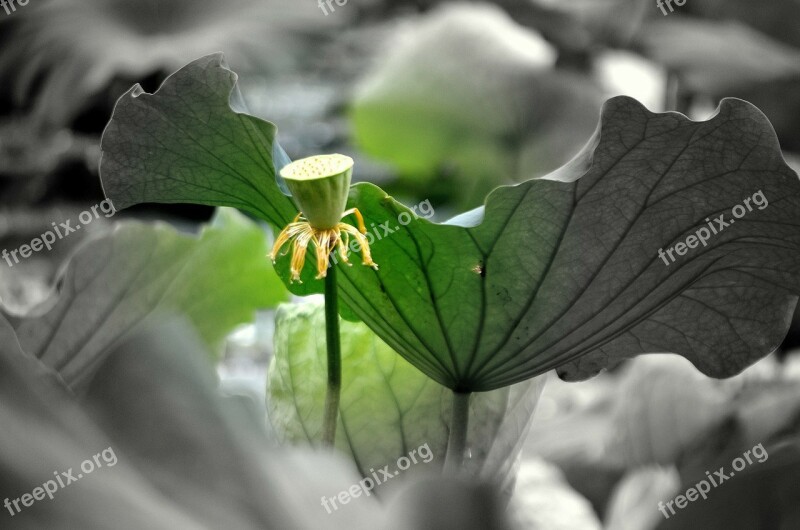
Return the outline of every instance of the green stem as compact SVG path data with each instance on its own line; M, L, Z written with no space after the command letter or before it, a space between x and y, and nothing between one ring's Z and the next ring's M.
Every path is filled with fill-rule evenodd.
M453 402L449 436L444 468L444 473L452 475L458 473L462 466L466 447L469 415L469 402L471 393L462 393L453 391Z
M332 265L328 270L325 279L325 314L327 357L327 388L324 413L322 440L324 445L330 447L334 446L338 418L341 383L341 350L339 326L337 281L336 266Z

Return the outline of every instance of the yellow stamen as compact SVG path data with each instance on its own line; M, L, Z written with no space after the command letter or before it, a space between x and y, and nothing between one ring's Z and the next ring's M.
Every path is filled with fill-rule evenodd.
M292 241L292 253L290 265L290 282L296 281L301 282L300 277L304 264L309 244L314 243L317 273L316 280L326 277L331 254L338 249L338 253L343 262L351 266L347 254L351 234L361 247L362 263L377 270L378 266L372 259L363 218L358 209L354 208L343 213L342 217L352 214L357 218L358 228L341 221L335 228L318 229L311 226L301 213L280 232L269 255L274 264L281 249L287 242Z
M378 265L372 260L369 244L365 236L361 232L351 225L344 223L339 223L338 228L342 231L351 234L356 240L361 247L362 261L362 265L370 266L376 270L378 269Z
M305 261L305 256L309 242L313 239L314 235L310 230L302 233L295 239L293 249L290 268L291 276L291 281L297 281L301 283L300 277Z
M355 215L358 225L359 230L362 234L366 234L366 230L364 221L362 216L360 212L357 208L353 208L346 211L342 214L342 218L343 218L351 214Z

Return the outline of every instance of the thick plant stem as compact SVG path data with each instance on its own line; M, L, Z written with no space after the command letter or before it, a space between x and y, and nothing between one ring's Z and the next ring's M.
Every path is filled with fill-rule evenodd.
M664 111L676 111L687 115L691 109L693 99L693 95L689 92L687 92L681 79L675 71L670 71L667 75L665 88Z
M452 475L457 474L460 470L463 462L467 439L469 412L469 402L471 393L462 393L453 391L453 403L448 444L444 467L445 474Z
M341 350L339 326L336 265L332 265L328 270L325 279L325 314L327 357L327 388L324 412L322 440L323 444L328 447L333 447L335 438L338 419L341 383Z

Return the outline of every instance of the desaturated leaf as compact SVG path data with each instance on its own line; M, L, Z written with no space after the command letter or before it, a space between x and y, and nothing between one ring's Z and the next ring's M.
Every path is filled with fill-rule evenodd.
M701 477L705 471L720 462L728 463L759 444L763 447L772 447L778 445L787 438L797 440L800 435L800 395L797 391L797 380L791 380L781 371L773 376L760 381L747 381L742 389L737 392L732 391L728 397L731 413L721 422L717 422L701 436L686 444L676 464L684 481L697 477Z
M16 498L53 478L54 471L65 472L72 469L79 473L79 467L84 460L111 447L117 462L94 471L68 487L56 489L52 499L45 498L22 510L12 516L4 509L3 517L11 519L7 527L28 530L64 527L98 530L110 528L129 530L144 528L184 528L188 530L200 530L204 526L190 514L182 513L141 477L138 470L127 460L127 455L111 445L110 440L86 414L75 400L51 374L36 366L35 361L23 353L9 323L0 315L0 418L6 430L0 442L0 486L4 497ZM54 481L46 487L51 489L58 484Z
M571 487L557 467L545 461L536 459L527 459L522 463L516 491L510 508L514 519L520 528L528 528L554 530L600 530L602 526L592 508L591 504Z
M266 238L261 228L234 210L220 210L211 225L205 227L197 237L181 234L165 224L153 225L135 222L120 223L114 230L82 245L68 262L57 283L57 288L51 297L29 315L14 319L15 327L24 351L58 372L70 386L89 376L104 354L135 324L164 310L180 312L189 317L209 346L215 347L238 324L252 320L256 309L271 307L286 298L286 292L266 259Z
M563 474L569 485L589 501L598 515L602 517L613 489L626 472L626 464L614 446L616 434L611 419L619 382L615 374L604 373L596 378L578 385L565 383L553 375L544 392L523 451L524 456L539 458L557 466Z
M710 434L724 422L731 411L729 399L731 394L716 382L699 374L683 359L671 357L654 359L645 357L632 364L629 371L623 375L612 417L612 430L614 438L611 444L612 449L629 468L649 464L671 465L678 460L689 445Z
M772 37L800 48L800 35L792 22L800 19L800 3L796 0L770 0L769 8L765 9L763 4L759 4L748 0L695 0L690 4L686 4L689 13L712 19L738 20Z
M494 190L483 207L445 225L414 218L412 212L369 183L354 184L348 205L358 207L370 223L389 225L392 233L374 242L373 255L381 270L340 266L340 295L345 304L399 354L439 383L458 391L489 391L556 369L569 381L589 377L609 364L640 353L675 352L687 358L706 375L729 377L776 348L785 335L800 291L800 181L784 162L773 130L763 114L745 101L725 99L712 119L696 123L677 113L653 114L630 98L618 97L606 102L595 137L573 161L544 178ZM243 207L281 227L295 215L295 209L276 184L271 160L274 125L233 111L228 104L235 79L218 54L198 60L172 76L154 96L136 90L122 97L104 136L101 171L105 189L118 208L142 202L192 202ZM320 292L309 260L295 292ZM288 256L278 260L279 274L287 281ZM701 247L696 235L709 233Z
M800 160L796 154L800 149L800 73L794 76L775 80L765 80L759 83L738 89L727 89L724 95L740 98L755 104L770 120L776 132L788 163L795 172L800 172Z
M797 487L797 478L800 474L800 446L795 437L792 441L772 447L766 447L770 457L762 462L753 459L753 464L745 466L742 471L730 476L732 461L727 459L709 463L706 469L712 474L724 465L723 473L729 478L709 491L705 499L699 497L674 513L665 508L670 519L660 518L659 530L697 528L712 530L727 530L733 528L762 529L791 529L800 527L800 491ZM684 494L690 488L696 487L698 481L706 478L705 474L684 480L678 491ZM671 499L661 499L665 502Z
M270 529L301 528L367 528L383 526L383 513L370 498L331 516L319 504L320 496L345 489L358 478L344 462L326 455L273 449L217 392L213 369L198 337L187 323L164 321L144 332L140 328L102 362L96 378L81 385L83 397L79 400L42 372L31 368L31 359L12 347L16 342L10 327L0 317L0 379L0 415L9 431L0 442L0 486L15 497L52 478L54 471L73 470L76 483L57 489L52 500L45 498L15 515L10 526L27 530L46 528L119 529L204 529L209 528ZM91 475L80 475L82 462L110 448Z
M237 67L275 71L292 61L300 35L294 29L321 28L345 21L340 17L323 17L315 5L281 0L232 0L224 4L209 0L174 0L167 2L148 0L61 0L57 2L38 2L17 10L12 20L0 20L1 31L12 33L16 46L6 46L0 60L0 73L19 104L30 104L34 95L35 117L47 123L63 126L88 106L91 98L118 79L141 79L156 73L173 70L195 57L221 50L227 51Z
M512 526L507 514L505 501L491 485L484 482L461 480L462 489L456 492L446 489L448 482L440 477L423 480L404 485L399 493L390 500L387 526L386 530L425 530L434 529L483 530L491 528L493 530L512 530L518 527ZM416 510L408 510L409 505L419 508Z
M556 368L567 380L586 378L616 360L639 353L669 351L683 355L708 376L729 377L777 347L786 332L800 287L800 181L783 161L773 132L762 114L742 100L724 100L712 121L696 123L674 113L652 114L628 98L615 98L606 103L599 133L579 158L547 178L497 189L488 197L481 224L474 226L435 225L419 219L392 236L375 243L373 255L383 269L371 275L348 269L342 275L358 289L342 289L345 301L396 350L424 370L458 375L437 379L454 388L487 390ZM353 201L367 217L379 223L395 218L397 210L375 187L355 186ZM666 253L691 235L697 249L670 262ZM695 234L701 229L713 236L701 247ZM740 214L747 199L753 210L734 220L733 208ZM730 227L716 234L718 218ZM755 208L753 195L767 199Z
M651 5L636 0L529 0L536 9L529 23L547 34L548 39L558 43L560 48L586 50L601 44L615 46L626 45L644 18L651 13ZM553 31L553 19L557 22L554 26L560 31Z
M775 41L763 34L737 22L719 22L680 18L649 23L643 28L640 38L647 55L666 68L677 73L687 89L706 94L726 94L733 90L755 84L800 74L800 50Z
M673 475L676 489L680 482L703 476L705 471L719 468L717 461L730 461L760 443L773 444L786 437L796 437L800 431L800 396L797 391L797 378L766 358L736 377L723 381L715 381L698 375L684 359L667 356L642 356L630 362L624 370L602 375L581 385L549 384L539 407L540 412L553 408L552 401L562 389L573 395L579 391L589 392L582 400L564 401L548 418L537 416L526 444L525 454L539 456L558 465L574 488L592 501L599 513L607 509L606 520L614 522L615 527L636 529L649 527L638 522L648 519L649 510L636 510L636 495L650 495L647 488L663 491L665 473L653 471L653 466L662 466ZM658 500L668 500L674 494L662 494ZM616 493L610 501L608 496L612 489Z
M438 472L444 463L449 427L451 392L427 377L395 353L364 324L341 321L343 382L336 444L339 449L350 453L363 476L370 476L370 469L379 469L388 464L394 469L396 460L424 446L415 457L418 461L412 468ZM272 425L284 441L318 444L321 439L322 417L326 386L326 355L324 311L322 303L310 303L281 306L276 317L275 354L269 370L268 409ZM473 395L471 403L465 469L473 475L500 483L513 478L513 467L530 424L531 417L544 383L544 378L538 378L512 387Z
M334 495L359 480L348 462L310 451L280 449L270 446L262 425L251 425L252 418L236 402L221 399L214 371L203 352L203 346L189 326L173 324L155 327L152 332L127 342L104 363L94 379L86 384L84 401L87 411L134 467L173 504L183 508L207 528L350 528L364 528L381 520L381 511L374 499L366 498L332 514L327 513L319 501L323 495Z
M607 514L605 528L609 530L653 530L663 518L657 508L659 502L674 498L680 485L680 477L673 468L645 467L628 473L616 486L610 500Z
M132 332L103 360L95 378L81 382L81 399L77 399L34 359L22 353L11 326L0 316L0 419L7 430L0 440L0 489L13 499L53 478L54 471L72 472L76 482L57 489L52 500L44 498L14 515L9 527L30 530L46 528L78 528L88 530L139 530L264 529L314 528L361 530L389 527L401 529L429 528L441 515L437 508L412 497L397 500L391 517L374 498L360 497L330 513L319 503L322 496L333 497L357 484L358 478L349 462L330 454L274 448L238 402L223 399L202 341L187 322L168 318ZM478 486L439 479L436 497L443 503L453 503L480 490ZM473 509L483 516L486 528L501 528L503 517L499 511L485 511L494 505L486 495ZM82 462L102 456L102 466L81 477ZM415 513L414 522L396 516L404 513Z

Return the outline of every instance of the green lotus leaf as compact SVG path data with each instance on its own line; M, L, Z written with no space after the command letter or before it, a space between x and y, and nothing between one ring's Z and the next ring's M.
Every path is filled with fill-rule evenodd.
M632 98L618 97L605 102L596 135L571 162L546 177L493 190L482 207L441 225L427 221L367 182L352 186L347 207L358 207L371 226L383 227L371 248L380 269L340 266L339 288L342 301L395 351L436 381L456 391L489 391L556 369L567 380L583 379L622 359L643 353L672 352L685 356L706 375L730 377L774 349L784 337L800 293L800 180L784 161L772 127L759 109L742 100L724 99L712 119L696 123L677 113L653 114ZM105 191L119 208L142 202L189 202L240 207L282 228L297 212L290 199L280 191L273 160L275 125L240 112L234 75L217 54L197 60L170 77L154 95L135 88L121 97L103 138L101 172ZM313 281L314 265L307 262L297 293L319 292L323 284ZM288 256L277 262L278 274L288 283Z
M419 449L414 467L439 472L445 460L453 393L426 376L397 354L364 324L342 321L342 389L336 447L350 454L363 476L369 476L371 469L379 469ZM282 441L319 445L326 387L326 354L324 308L321 301L280 306L276 319L275 356L270 364L267 402L271 422ZM531 422L532 415L545 381L544 376L506 388L472 396L467 443L469 456L465 461L465 471L501 484L513 481L515 464Z

